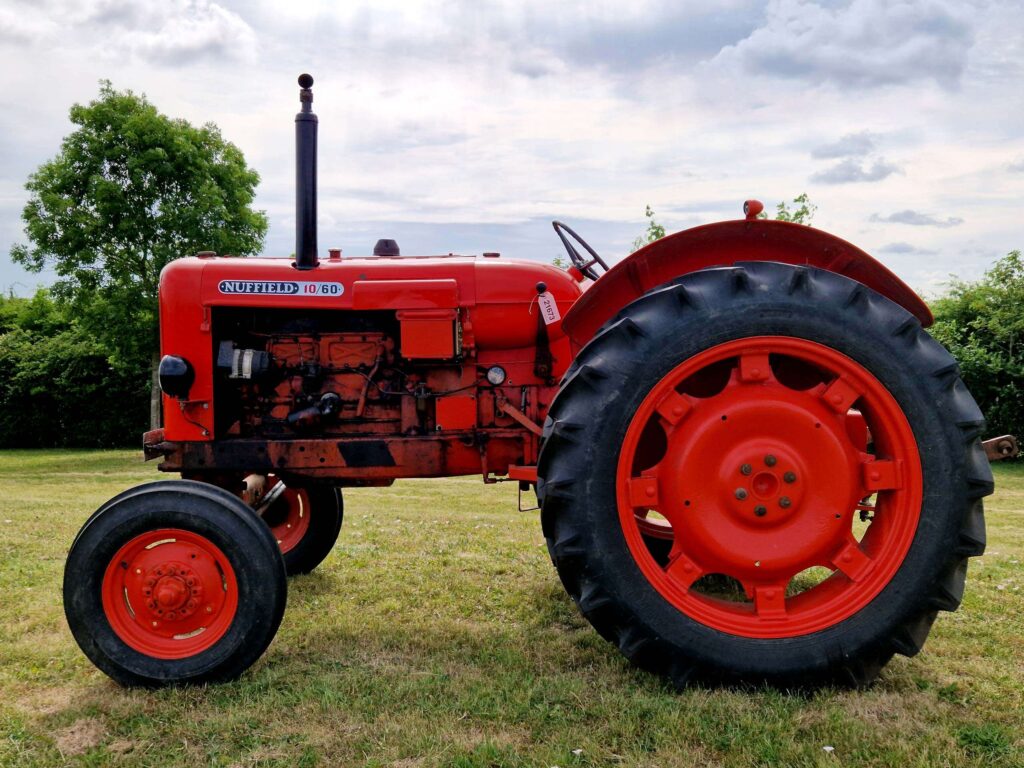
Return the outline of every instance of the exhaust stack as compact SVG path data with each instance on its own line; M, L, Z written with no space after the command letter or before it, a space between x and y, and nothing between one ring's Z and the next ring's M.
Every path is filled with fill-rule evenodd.
M311 109L313 98L312 90L313 78L308 74L303 74L299 76L301 111L295 116L296 140L296 224L295 267L301 270L309 270L318 266L317 245L317 141L318 119Z

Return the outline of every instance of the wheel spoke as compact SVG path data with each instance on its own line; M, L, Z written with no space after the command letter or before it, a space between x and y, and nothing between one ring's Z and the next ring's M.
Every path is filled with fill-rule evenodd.
M650 475L645 472L644 476L631 478L629 482L628 493L631 506L635 508L657 509L659 502L658 479L656 475Z
M852 581L857 582L865 578L873 566L873 561L860 547L858 542L852 538L841 548L833 558L830 566L840 571Z
M758 584L753 587L753 597L755 610L759 618L768 619L781 619L786 617L786 582L768 584Z
M696 580L700 578L703 574L703 569L684 554L680 553L673 558L666 568L666 574L678 585L688 590Z
M679 393L671 390L656 406L656 410L660 417L670 428L673 427L685 418L693 406L692 399Z
M740 355L739 374L740 380L745 383L753 383L765 381L769 378L771 371L768 352L750 352Z
M826 387L822 394L822 398L828 406L838 413L845 414L860 396L859 390L846 378L839 377Z
M898 489L902 487L902 483L900 479L899 465L895 462L890 460L875 460L866 462L863 466L863 485L867 495L877 491Z

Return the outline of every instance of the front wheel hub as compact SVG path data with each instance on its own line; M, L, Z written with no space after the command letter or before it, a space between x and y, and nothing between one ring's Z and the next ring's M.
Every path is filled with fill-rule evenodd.
M238 587L234 571L224 553L208 539L192 531L168 528L147 532L128 541L115 555L106 569L102 589L103 607L111 628L131 648L152 657L166 659L186 658L211 648L226 632L235 616L238 605Z
M722 344L687 360L664 377L641 403L629 427L620 454L617 483L620 516L629 549L653 587L680 610L699 621L722 631L753 637L793 636L821 630L851 615L876 596L896 572L910 546L918 521L922 496L920 462L910 424L886 388L857 362L826 346L791 337L754 337ZM646 518L656 511L671 529L672 545L667 564L656 562L644 541ZM712 574L741 585L740 599L730 599L701 587ZM874 521L863 530L855 513L863 500L876 494Z

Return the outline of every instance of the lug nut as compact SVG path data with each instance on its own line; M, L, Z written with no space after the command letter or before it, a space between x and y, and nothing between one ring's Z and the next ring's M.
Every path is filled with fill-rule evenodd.
M762 505L757 505L754 509L754 514L759 517L766 515L767 511L766 507Z
M796 481L796 474L791 471L784 474L783 478L786 483L792 483Z
M790 497L784 496L779 499L779 503L780 507L784 508L789 508L792 503Z
M743 488L736 488L734 496L739 500L745 500L747 497L747 491Z
M741 464L740 470L741 474L745 476L749 476L752 472L752 467L749 463Z
M764 462L767 466L772 467L777 463L777 458L773 455L769 454L764 457Z

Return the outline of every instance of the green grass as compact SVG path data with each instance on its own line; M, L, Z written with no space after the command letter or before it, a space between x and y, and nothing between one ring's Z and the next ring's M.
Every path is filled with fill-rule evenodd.
M997 493L988 503L989 553L972 562L965 604L957 614L942 614L923 653L911 660L897 656L871 691L824 691L806 697L778 692L692 689L677 695L658 679L632 668L582 620L564 593L548 560L536 513L519 513L512 485L484 486L475 478L400 482L392 488L348 490L340 542L318 573L291 581L288 610L277 638L263 659L239 681L221 686L149 692L121 689L92 667L76 647L64 623L59 586L65 553L80 524L101 502L127 487L159 476L133 452L0 452L0 765L437 766L851 766L1024 766L1024 619L1024 465L997 466Z

